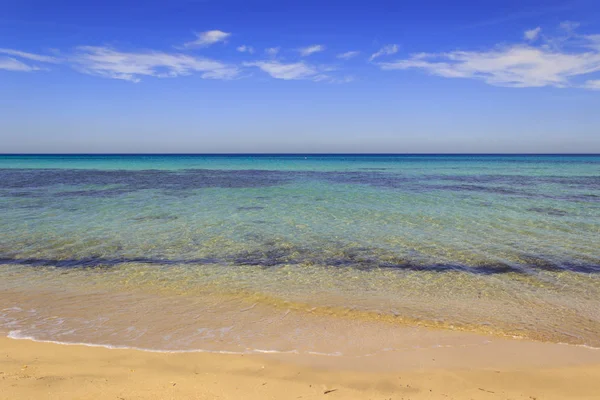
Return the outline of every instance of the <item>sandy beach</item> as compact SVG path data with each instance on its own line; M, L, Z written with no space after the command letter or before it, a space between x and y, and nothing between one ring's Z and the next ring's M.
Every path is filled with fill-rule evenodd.
M600 351L581 347L510 340L497 340L485 348L453 347L407 351L393 356L396 362L392 368L383 360L352 360L328 357L239 355L203 353L155 353L142 351L47 343L1 338L0 399L300 399L555 399L597 399L600 392Z

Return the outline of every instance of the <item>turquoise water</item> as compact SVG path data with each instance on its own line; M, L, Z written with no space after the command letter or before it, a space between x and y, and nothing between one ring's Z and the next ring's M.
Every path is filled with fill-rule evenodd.
M362 318L390 318L404 325L419 324L471 330L598 346L600 338L600 156L354 156L350 155L244 156L10 156L0 156L0 309L0 329L35 337L93 342L101 330L103 342L175 349L201 346L189 337L196 326L191 324L177 328L189 338L183 341L167 327L196 311L190 306L210 297L218 315L234 314L254 303L279 310L291 309ZM143 296L152 307L136 312L145 333L132 342L123 341L123 321L114 315L132 312L129 296ZM229 344L247 339L258 329L248 324L227 338ZM103 318L116 323L90 323L108 300L112 305ZM78 309L69 311L70 318L59 316L69 298L78 298ZM173 301L187 304L175 319L168 310ZM50 314L62 321L60 327L48 328ZM164 323L159 335L151 329ZM101 297L85 299L92 292ZM210 340L199 334L197 340Z

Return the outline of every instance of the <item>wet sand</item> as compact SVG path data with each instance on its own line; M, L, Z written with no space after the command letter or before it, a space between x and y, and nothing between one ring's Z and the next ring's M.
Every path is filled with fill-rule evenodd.
M514 340L494 339L486 346L454 346L405 350L378 359L288 355L244 355L201 353L155 353L142 351L46 343L0 338L0 399L269 399L541 399L597 399L600 392L600 351L582 347Z

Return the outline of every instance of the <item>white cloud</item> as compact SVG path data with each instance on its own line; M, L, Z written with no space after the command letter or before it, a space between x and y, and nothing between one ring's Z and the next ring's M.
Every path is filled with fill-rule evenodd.
M585 88L595 90L600 90L600 79L596 80L589 80L582 86Z
M572 32L576 30L580 25L580 23L571 21L564 21L559 24L560 28L568 32Z
M319 74L319 70L314 67L303 62L289 63L283 63L276 61L268 60L270 61L259 61L247 63L244 63L244 66L257 67L272 76L273 78L287 80L314 79Z
M223 42L232 35L231 33L225 32L218 30L209 30L211 31L199 32L201 33L195 32L197 39L193 41L185 43L183 47L187 48L206 47L215 44L219 42Z
M340 59L342 59L347 60L352 58L355 57L361 53L358 51L349 51L347 52L338 54L336 57Z
M325 50L325 46L321 45L312 45L310 46L298 49L298 52L299 50L301 56L305 57L315 53L324 51Z
M584 41L581 45L594 50L598 52L600 52L600 34L594 34L592 35L588 35L584 36Z
M276 57L278 54L280 50L280 47L273 47L265 49L265 53L269 56L272 57Z
M106 47L83 46L77 48L77 52L70 60L76 68L81 72L108 78L139 82L143 76L149 76L161 78L189 75L198 71L204 79L231 79L237 76L239 72L236 67L224 64L218 61L181 54L152 51L144 52L122 52Z
M10 57L0 57L0 70L16 71L23 72L29 72L39 70L37 67L28 65L14 58Z
M0 54L4 54L15 57L20 58L41 62L48 63L58 63L60 60L54 57L35 54L12 49L0 48Z
M551 41L552 45L543 44L539 46L524 44L504 45L481 51L456 51L444 53L429 53L414 54L410 58L379 64L383 70L421 69L431 74L449 78L468 78L481 80L491 85L510 87L541 87L545 86L562 87L581 87L594 88L596 81L590 79L586 85L577 84L576 77L600 72L600 35L574 35L568 38L563 38L559 41Z
M29 65L32 63L27 63L21 60L23 59L40 63L56 63L60 62L59 59L53 57L26 52L12 49L0 48L0 54L4 54L8 56L0 56L0 69L5 70L27 72L42 70L43 68L36 65Z
M275 79L288 80L310 80L315 82L338 83L347 83L353 81L355 77L349 76L341 77L341 78L330 75L329 73L335 71L335 67L323 65L312 65L302 61L291 63L284 63L274 60L264 60L252 62L242 64L247 67L257 67Z
M330 83L340 84L345 83L350 83L355 81L357 79L353 76L349 75L338 78L339 77L333 77L327 76L324 80L325 82Z
M237 47L237 51L239 52L253 54L255 50L254 49L252 46L242 45Z
M398 52L398 46L395 44L390 44L392 45L387 45L383 47L377 52L371 55L370 59L368 60L372 61L376 58L386 55L390 55L394 54Z
M529 41L534 41L538 38L541 31L541 27L536 27L536 28L528 30L524 32L524 38Z

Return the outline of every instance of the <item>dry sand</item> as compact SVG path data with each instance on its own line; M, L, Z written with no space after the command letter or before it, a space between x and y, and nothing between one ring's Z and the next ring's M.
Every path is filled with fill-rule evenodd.
M110 399L121 400L144 399L445 399L540 399L600 399L600 351L579 347L508 340L495 340L490 346L408 350L387 356L394 358L394 363L386 364L386 360L347 359L331 357L290 355L284 356L235 355L202 353L155 353L133 350L110 349L77 345L64 345L0 338L0 399Z

